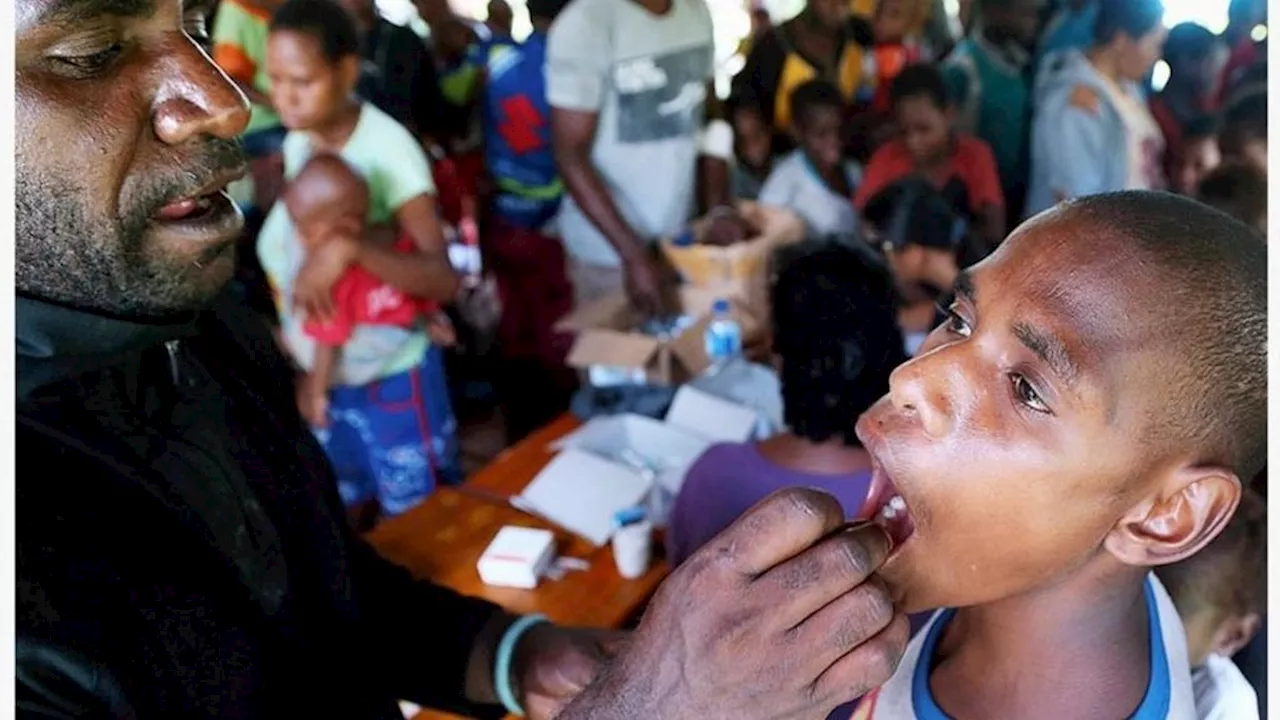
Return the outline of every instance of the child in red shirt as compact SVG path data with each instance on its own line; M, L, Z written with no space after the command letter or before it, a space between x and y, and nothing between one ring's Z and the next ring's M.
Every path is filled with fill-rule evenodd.
M893 83L892 98L900 136L885 144L873 155L854 200L859 210L864 210L868 201L897 180L911 176L924 177L940 190L957 186L963 191L955 199L955 210L970 220L976 237L990 250L997 246L1004 237L1006 225L1005 204L993 152L984 141L952 130L953 111L948 99L944 80L938 69L928 65L913 65L905 69Z
M317 343L310 380L300 384L298 402L303 416L315 427L327 426L328 392L339 352L349 340L356 325L388 325L411 327L424 315L428 318L428 334L434 343L446 346L456 341L451 324L438 303L409 296L383 281L358 264L350 267L333 288L333 315L327 318L307 318L303 331ZM332 229L339 221L358 223L362 228L367 212L370 193L365 182L338 156L318 153L308 161L287 188L283 200L303 247L310 253L324 243L335 239ZM395 250L409 254L415 251L412 238L402 234L396 241Z

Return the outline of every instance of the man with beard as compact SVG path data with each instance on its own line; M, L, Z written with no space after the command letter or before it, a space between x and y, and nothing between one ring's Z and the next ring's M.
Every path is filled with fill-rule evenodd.
M420 580L382 559L347 529L331 469L292 405L292 374L257 318L218 297L234 266L234 239L242 221L224 188L245 169L235 138L249 119L247 101L207 56L203 5L176 0L18 0L16 7L16 121L25 129L16 147L17 431L17 706L23 718L397 717L396 700L484 716L526 711L533 718L691 717L710 706L732 717L797 717L833 707L888 678L905 645L907 626L872 573L890 552L882 530L843 528L838 504L822 494L793 490L767 501L697 554L663 587L638 631L629 636L560 628L539 617L518 617Z

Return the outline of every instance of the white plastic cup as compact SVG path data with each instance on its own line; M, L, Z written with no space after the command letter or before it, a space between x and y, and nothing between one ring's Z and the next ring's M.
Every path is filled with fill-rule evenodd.
M612 538L613 555L619 574L625 579L635 579L644 575L650 566L652 551L652 522L645 520L617 529Z

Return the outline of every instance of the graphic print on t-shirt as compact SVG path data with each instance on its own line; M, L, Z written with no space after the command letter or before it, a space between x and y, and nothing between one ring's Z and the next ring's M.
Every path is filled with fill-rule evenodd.
M711 47L699 46L660 55L651 55L619 61L613 69L613 85L617 95L617 140L624 144L635 144L689 137L701 130Z

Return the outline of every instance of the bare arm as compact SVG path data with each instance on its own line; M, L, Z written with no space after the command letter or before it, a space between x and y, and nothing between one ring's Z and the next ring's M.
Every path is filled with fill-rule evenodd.
M616 250L621 258L628 263L644 261L646 242L623 219L604 182L594 167L590 157L598 120L598 113L552 107L551 122L555 157L566 186L579 207Z
M412 237L419 252L411 254L395 251L391 243L375 241L367 236L359 244L355 259L360 265L385 282L410 295L443 302L453 300L460 284L449 262L444 238L437 216L434 196L423 194L414 197L403 205L397 213L397 226ZM377 236L385 233L385 229L376 229L371 232Z

